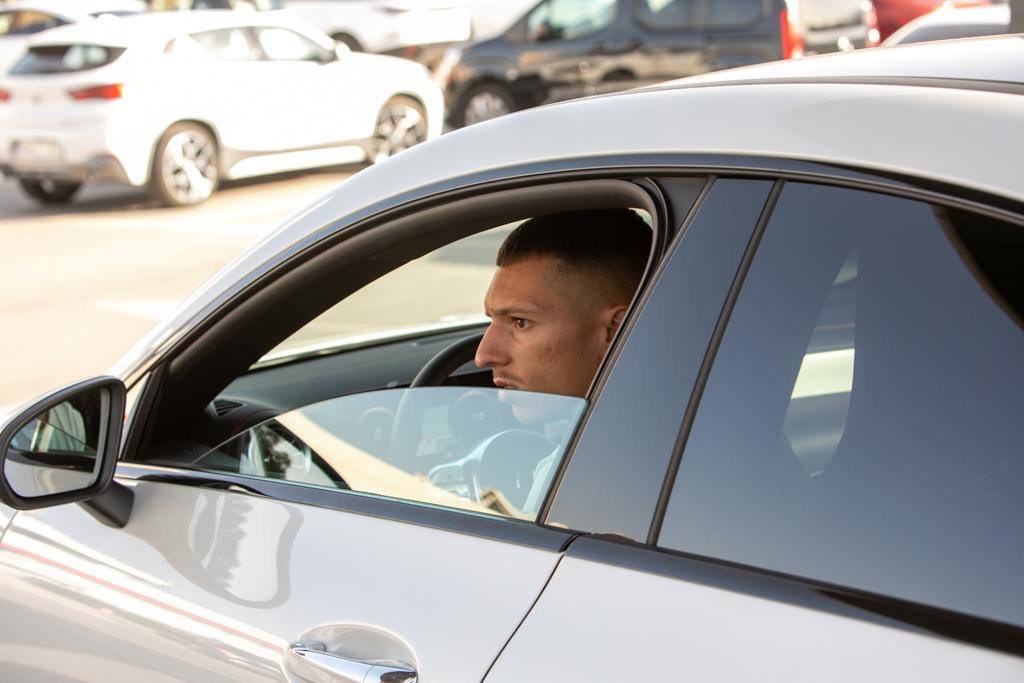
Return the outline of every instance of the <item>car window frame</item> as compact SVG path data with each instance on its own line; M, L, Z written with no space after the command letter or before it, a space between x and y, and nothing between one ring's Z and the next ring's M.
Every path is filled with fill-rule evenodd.
M390 499L372 494L310 487L284 481L171 467L164 463L152 464L138 458L152 432L157 415L166 403L169 370L176 360L168 356L153 364L138 399L124 441L117 477L216 487L273 497L282 500L369 514L521 542L554 544L561 548L573 532L546 527L538 521L474 514L461 510L436 508L413 501ZM578 181L591 182L611 181L624 187L628 185L635 197L645 197L656 226L664 212L658 197L652 196L650 187L634 181L633 174L604 172L597 178L566 177L562 174L529 184L551 195L550 201L563 194L567 184ZM346 225L337 223L330 225L321 240L336 247L346 242ZM482 194L489 196L508 190L522 189L522 183L506 179L498 188L490 188ZM401 216L415 215L421 221L421 209L399 203L392 209ZM400 220L384 212L385 216L370 217L376 227ZM307 262L330 247L321 243L321 249L307 255ZM301 267L283 257L282 269ZM504 210L523 210L516 205L509 203ZM184 339L179 342L180 349L187 350L188 342ZM467 197L457 197L456 206L462 206ZM663 245L664 239L655 239L655 245ZM437 204L436 197L429 204Z

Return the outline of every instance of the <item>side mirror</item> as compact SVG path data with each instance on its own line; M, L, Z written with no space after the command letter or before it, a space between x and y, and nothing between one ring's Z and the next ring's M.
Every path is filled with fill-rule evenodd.
M131 506L131 492L124 487L114 484L115 492L110 493L124 419L126 390L122 380L111 377L100 377L65 387L35 402L11 417L0 432L0 501L20 511L84 501L91 514L114 526L123 526Z

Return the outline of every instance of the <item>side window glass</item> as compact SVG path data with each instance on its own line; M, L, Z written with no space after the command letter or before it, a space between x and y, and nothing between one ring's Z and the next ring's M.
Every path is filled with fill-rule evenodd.
M533 10L527 20L527 37L530 42L542 42L558 40L573 40L596 32L610 25L615 15L616 0L549 0Z
M728 28L746 25L756 21L768 11L763 0L711 0L709 4L710 9L709 28Z
M253 427L193 462L195 468L279 479L300 484L349 490L488 514L534 520L570 438L587 404L584 399L528 392L475 388L436 387L372 392L333 399L291 411Z
M12 35L26 35L38 33L67 23L53 15L43 12L28 10L23 10L9 15L13 18L8 21L6 33ZM4 22L0 19L0 26L3 26Z
M203 49L210 58L225 61L243 61L255 59L256 56L244 30L240 28L200 32L192 34L191 38ZM183 45L183 49L189 47L187 43Z
M788 183L772 216L725 333L692 428L659 539L661 546L930 604L1011 623L1024 624L1024 605L1012 597L1024 592L1024 547L1018 542L1024 531L1024 299L1019 284L1024 278L1024 228L969 212L852 190Z
M656 30L670 30L699 28L698 7L698 0L633 0L633 13L638 22L646 28Z
M330 53L320 46L304 37L292 31L279 28L264 28L259 30L258 35L259 43L268 59L276 61L308 61L325 62L330 60Z

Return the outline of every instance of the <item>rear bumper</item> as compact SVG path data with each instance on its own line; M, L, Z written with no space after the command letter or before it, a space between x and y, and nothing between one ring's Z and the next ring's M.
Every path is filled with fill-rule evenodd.
M8 162L0 162L0 172L5 176L13 178L38 179L45 179L76 182L116 182L129 183L130 179L123 166L117 158L111 155L97 155L82 163L72 164L38 166L28 165L14 165Z

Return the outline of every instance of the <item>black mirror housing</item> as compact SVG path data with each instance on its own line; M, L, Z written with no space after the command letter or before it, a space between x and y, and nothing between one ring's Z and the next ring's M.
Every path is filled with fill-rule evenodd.
M125 415L126 391L124 383L118 378L106 376L83 381L62 388L32 403L9 418L0 433L0 501L18 510L36 509L92 499L104 493L112 483L118 456ZM16 470L34 469L45 474L72 474L80 476L83 462L94 462L89 481L30 496L12 480L10 473ZM90 411L88 422L93 433L89 438L93 443L85 455L69 451L68 443L85 445L85 436L68 435L69 428L63 429L53 426L52 415L62 409L65 414L79 412L67 407L84 401L95 409ZM37 448L39 440L34 438L46 430L50 447ZM33 447L25 451L23 443L16 444L16 440L25 441L27 431L32 433ZM79 413L76 421L80 432L84 423Z

